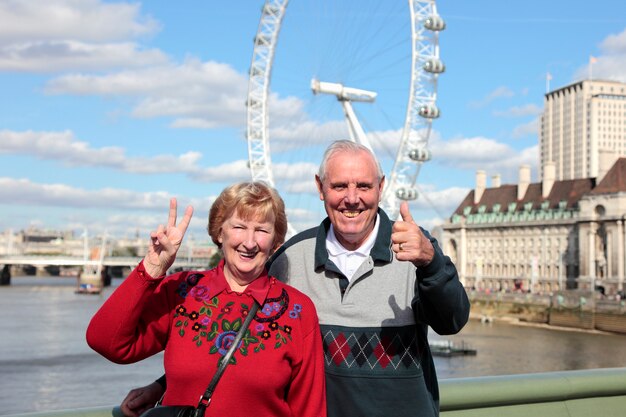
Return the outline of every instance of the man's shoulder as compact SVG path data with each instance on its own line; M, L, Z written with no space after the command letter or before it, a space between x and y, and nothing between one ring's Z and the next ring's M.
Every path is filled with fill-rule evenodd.
M320 226L317 226L298 233L286 241L271 257L270 262L272 262L284 253L289 249L302 243L306 241L315 240L317 236Z

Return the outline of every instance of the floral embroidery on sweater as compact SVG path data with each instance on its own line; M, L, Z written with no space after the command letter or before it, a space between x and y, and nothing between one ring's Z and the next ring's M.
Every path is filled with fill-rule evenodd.
M203 274L192 274L187 277L185 281L180 283L176 293L185 299L192 298L201 304L197 309L189 311L185 304L180 304L176 307L174 317L174 325L180 337L191 337L191 341L199 348L206 343L209 347L209 353L224 356L230 347L250 310L250 304L242 302L236 303L232 301L222 303L219 296L209 297L209 288L204 285L196 285ZM241 355L247 356L250 349L256 353L266 349L266 343L271 343L273 338L273 348L277 349L291 341L292 326L284 322L299 319L302 311L302 305L297 303L290 305L289 294L283 288L279 297L267 298L241 339L238 349ZM236 359L234 355L230 359L230 364L236 364Z

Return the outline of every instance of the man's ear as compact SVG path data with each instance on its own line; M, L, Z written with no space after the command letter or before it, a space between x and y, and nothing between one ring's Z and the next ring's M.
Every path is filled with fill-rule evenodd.
M385 180L385 178L384 174L379 183L379 194L381 197L382 200L382 196L384 188Z
M323 189L323 185L321 180L318 175L315 175L315 179L319 194L319 198L323 201L324 200Z

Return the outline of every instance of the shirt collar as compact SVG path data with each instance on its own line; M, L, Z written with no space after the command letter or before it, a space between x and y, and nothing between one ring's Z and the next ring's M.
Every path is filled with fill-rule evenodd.
M351 252L353 253L357 253L364 256L368 256L375 243L380 223L380 216L377 214L374 228L364 243L359 247L353 251L346 249L338 240L335 234L333 225L331 224L326 240L326 247L330 255L338 257Z
M259 305L263 305L268 295L271 284L270 279L267 273L267 269L264 269L263 273L256 279L247 286L243 293L251 296L256 300ZM224 265L225 261L223 258L216 268L216 278L211 286L209 293L211 298L225 291L232 292L228 283L226 280L224 272Z
M392 261L394 256L391 247L391 242L392 224L384 210L378 208L378 215L379 217L377 223L379 224L378 235L375 239L374 245L370 253L370 255L375 262L379 261L384 263L388 263ZM330 218L326 217L317 229L315 240L315 269L317 270L325 266L328 259L328 251L326 247L326 239L331 226Z

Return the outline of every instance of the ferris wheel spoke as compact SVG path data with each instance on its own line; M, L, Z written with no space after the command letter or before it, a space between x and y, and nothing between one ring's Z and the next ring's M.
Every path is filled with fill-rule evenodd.
M388 175L380 206L393 218L397 218L401 201L418 198L416 183L421 166L431 158L428 143L432 121L441 115L436 103L437 77L446 70L439 56L438 34L445 29L445 22L437 13L435 0L408 0L409 16L411 56L410 61L410 84L404 121L392 168ZM248 162L253 180L265 181L272 186L276 186L275 169L272 164L270 148L270 90L275 54L281 29L289 0L267 0L263 7L257 31L249 74L246 137L248 144ZM352 99L375 96L368 83L365 90L356 85L345 86L342 79L329 79L323 78L313 88L313 93L333 93L341 103L353 139L371 147L351 104ZM388 43L378 50L369 46L382 38L382 33L373 29L368 25L356 23L356 29L361 32L360 39L367 39L365 48L354 45L351 51L357 64L343 65L345 71L355 70L370 64L379 68L395 69L403 59L385 62L384 58L391 58L390 50L401 44ZM376 2L377 14L392 6L387 2ZM350 19L343 19L346 27L334 25L333 29L347 30L347 26L353 23ZM331 55L324 60L334 62L342 55ZM390 29L398 32L400 24ZM296 231L290 223L290 233ZM324 10L310 15L323 14Z

